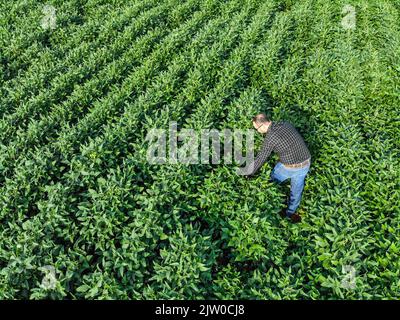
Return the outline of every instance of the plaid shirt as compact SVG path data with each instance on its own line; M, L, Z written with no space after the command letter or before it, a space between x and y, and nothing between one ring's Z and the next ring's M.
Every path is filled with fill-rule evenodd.
M254 168L252 172L248 173L248 175L252 175L264 164L271 153L273 151L277 153L279 157L279 161L285 164L297 164L311 158L311 155L303 139L294 126L284 120L279 122L271 122L271 123L268 129L261 149L254 161Z

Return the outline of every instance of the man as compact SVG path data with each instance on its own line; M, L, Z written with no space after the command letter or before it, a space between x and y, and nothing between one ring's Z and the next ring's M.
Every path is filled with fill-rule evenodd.
M264 113L256 115L253 119L253 126L260 134L265 134L265 138L261 149L254 161L251 172L244 172L250 177L265 163L272 151L276 152L279 157L279 161L274 168L271 174L270 181L281 183L289 178L291 183L290 192L290 196L287 209L282 210L281 216L290 218L292 222L296 223L301 221L301 216L295 212L300 203L305 182L305 179L310 167L311 159L311 155L303 139L297 130L289 123L285 121L275 122L269 121Z

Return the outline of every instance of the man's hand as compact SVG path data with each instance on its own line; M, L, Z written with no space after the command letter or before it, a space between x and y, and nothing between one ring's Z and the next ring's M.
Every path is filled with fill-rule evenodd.
M256 176L252 175L245 175L244 177L248 180L252 179Z
M248 173L245 169L246 168L238 168L237 171L238 169L238 174L249 180L250 178L251 180L254 176L255 175L249 174Z

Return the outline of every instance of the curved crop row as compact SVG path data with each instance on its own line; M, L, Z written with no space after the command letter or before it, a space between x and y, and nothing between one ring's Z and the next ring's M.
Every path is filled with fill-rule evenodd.
M80 29L85 20L84 8L79 1L73 0L68 1L63 1L58 4L54 3L56 7L56 25L63 27L55 30L54 33L50 30L41 27L41 21L44 17L45 13L43 12L44 4L40 5L36 2L33 9L27 11L29 15L19 19L20 12L14 12L15 8L8 16L12 19L7 21L11 28L10 32L3 30L4 47L5 58L7 62L6 75L6 79L12 79L27 68L44 52L48 51L48 47L51 43L51 38L54 39L60 36L63 37ZM99 12L103 9L99 6ZM104 7L106 10L109 5ZM11 20L16 17L15 21Z
M179 63L178 63L174 66L177 67L179 66ZM208 30L211 31L211 29ZM193 47L192 47L193 49L195 48ZM183 62L183 59L182 60Z
M63 74L53 79L51 87L43 90L30 101L21 105L11 114L4 116L0 123L1 130L3 135L2 137L12 135L14 128L24 129L27 123L28 116L30 121L34 120L42 111L50 105L58 103L62 101L68 97L74 89L74 85L80 84L88 78L97 73L102 66L117 56L139 35L155 25L163 22L163 17L158 9L163 9L163 5L152 10L146 11L146 14L124 30L121 36L116 38L111 45L107 44L102 48L85 58L80 63L78 67L69 69ZM160 22L153 18L160 17ZM170 6L166 5L166 9ZM168 10L164 12L167 14Z
M156 27L154 31L150 31L142 37L137 38L131 49L125 51L119 59L110 63L102 70L91 80L85 83L81 86L75 85L72 95L63 103L50 110L49 114L42 117L37 121L30 121L27 129L22 128L17 131L17 135L15 140L9 140L11 144L7 146L3 144L3 148L7 147L7 152L2 154L3 162L7 162L6 158L11 156L15 159L18 154L22 156L26 151L33 147L38 148L44 141L51 141L57 133L57 129L63 124L70 124L77 121L84 114L88 108L90 103L106 94L110 87L116 88L116 86L132 68L137 67L151 50L157 50L152 45L161 39L161 37L167 34L168 29L160 27ZM188 10L193 9L192 4L184 7ZM179 7L175 9L188 13L179 6ZM171 13L174 17L175 10ZM116 45L120 45L119 41ZM158 22L162 19L157 19ZM95 63L92 65L99 65Z
M22 72L20 67L18 76L6 82L2 89L5 91L4 98L0 99L1 112L9 111L24 103L46 87L47 90L51 80L62 75L69 70L81 64L82 57L94 52L106 44L115 39L125 24L129 25L132 19L140 12L144 12L151 7L151 2L141 2L134 6L130 6L120 11L112 10L110 14L104 13L101 7L98 8L99 17L88 21L84 25L78 32L70 34L64 31L66 39L57 44L52 38L52 45L51 49L45 51L35 59L30 59L30 61L38 61L31 65L28 69ZM109 7L105 5L105 10ZM52 36L56 38L57 34Z
M166 77L161 73L160 80L166 79L163 81L170 81L175 79L175 74L181 73L183 68L187 68L187 66L184 62L186 59L184 55L179 55L178 60L172 61L172 66L174 66L170 68L170 76ZM202 37L206 37L208 34L212 34L213 30L213 24L210 23L208 28L206 28L200 32L198 37L195 37L193 42L191 46L186 49L186 54L190 54L192 50L200 45L207 45L201 42ZM150 90L146 90L149 92L145 95L143 95L137 99L136 104L142 104L145 97L152 97L152 99L157 99L155 93L159 92L160 82L155 82L151 89L154 93L150 94ZM49 154L50 156L53 152L48 148L46 149L40 150L34 158L39 157L44 154ZM19 175L25 171L21 168L31 162L21 161L22 166L17 169ZM60 150L67 156L70 152L69 148ZM135 110L141 111L141 108L130 108L130 114ZM225 18L216 19L216 23L219 21L224 21ZM60 140L55 143L62 144L66 143L61 140ZM230 10L226 12L232 12L232 9L236 9L236 6ZM165 95L169 93L167 91L161 93ZM183 28L185 32L188 32L187 28ZM35 173L40 177L39 172ZM63 168L61 168L53 168L59 170ZM30 176L35 172L30 172ZM100 113L103 110L99 109ZM175 37L170 39L176 39ZM98 117L92 119L98 119ZM51 156L54 158L54 155ZM174 43L177 41L173 41ZM199 23L200 21L196 22Z

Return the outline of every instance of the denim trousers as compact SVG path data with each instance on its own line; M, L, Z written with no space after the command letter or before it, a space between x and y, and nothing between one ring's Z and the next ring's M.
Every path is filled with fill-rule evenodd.
M305 179L308 172L310 168L310 164L302 168L291 168L285 167L282 162L278 162L271 173L271 181L279 183L283 183L286 179L290 179L291 184L290 189L290 198L286 212L288 216L292 215L298 207L300 203L305 183Z

